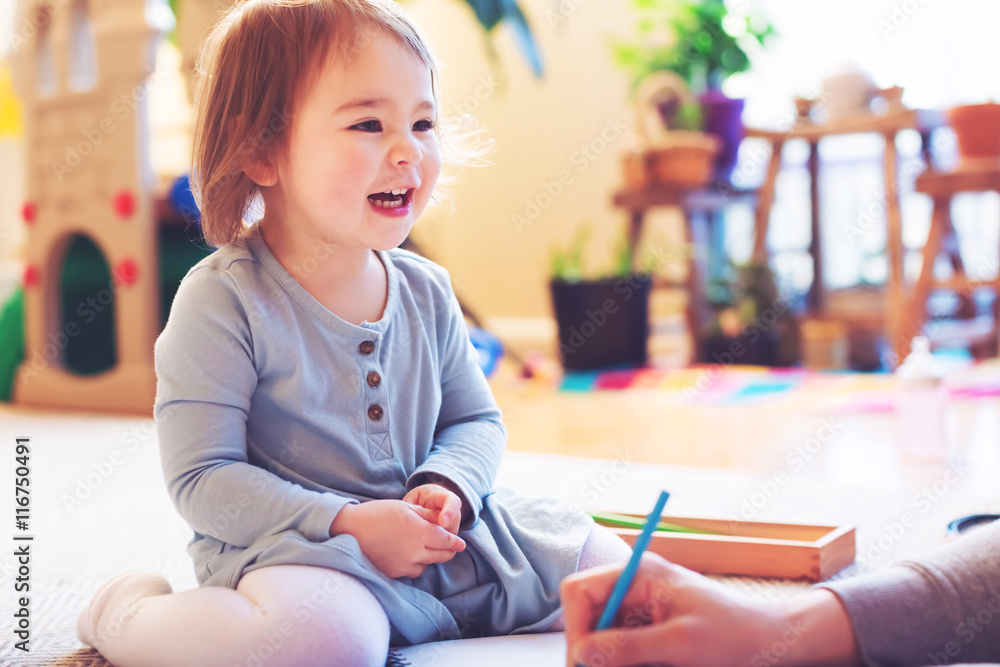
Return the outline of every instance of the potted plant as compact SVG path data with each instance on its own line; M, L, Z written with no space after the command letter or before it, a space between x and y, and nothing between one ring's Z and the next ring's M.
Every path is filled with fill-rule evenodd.
M703 186L712 180L714 161L721 147L721 140L715 135L699 131L701 126L701 109L683 79L674 72L659 71L648 74L637 85L634 102L636 118L635 128L637 144L636 149L625 154L626 180L633 189L642 190L651 182L666 186L687 187Z
M961 166L974 167L978 165L986 165L995 166L1000 158L1000 105L991 101L984 104L973 104L958 106L948 109L947 114L949 122L955 132L961 162Z
M716 161L716 180L728 181L735 165L739 145L744 133L741 117L744 100L729 98L720 91L723 83L730 75L748 70L751 62L746 50L752 41L762 46L774 32L773 27L758 16L739 16L729 11L722 0L633 0L633 6L640 15L634 40L612 42L613 56L616 62L630 71L636 84L652 72L671 71L680 75L697 94L702 107L703 130L719 136L724 143Z
M613 269L601 277L586 277L583 267L583 256L590 229L585 226L578 231L567 250L554 250L552 258L551 296L558 330L559 356L565 371L584 370L621 366L644 366L647 361L648 316L651 275L634 271L631 264L632 254L624 242L617 253Z
M707 299L712 310L712 317L703 333L700 348L702 362L729 365L791 366L798 362L800 355L800 332L790 303L781 297L775 283L773 273L767 265L750 262L743 265L730 265L731 276L712 280L707 287Z

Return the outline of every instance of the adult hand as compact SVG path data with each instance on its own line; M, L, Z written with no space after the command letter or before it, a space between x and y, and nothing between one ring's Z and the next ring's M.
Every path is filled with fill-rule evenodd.
M389 578L409 577L414 578L422 574L428 564L446 562L465 549L465 541L436 524L437 512L400 500L374 500L354 505L347 505L340 510L331 525L330 532L331 536L348 533L354 536L366 557Z
M747 665L754 667L819 664L848 666L861 664L847 613L833 594L818 588L790 601L766 601L739 595L702 576L647 552L621 607L614 630L592 631L625 564L613 565L577 573L565 579L560 589L566 617L567 665L618 667L648 663L668 663L674 667Z
M443 485L435 482L421 485L414 488L403 497L403 501L417 505L432 512L435 517L431 520L451 533L457 535L461 523L463 506L461 498L454 492Z

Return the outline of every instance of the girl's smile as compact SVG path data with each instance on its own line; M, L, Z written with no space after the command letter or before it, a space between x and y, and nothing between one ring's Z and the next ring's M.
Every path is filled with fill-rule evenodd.
M388 192L373 194L368 196L368 200L372 207L378 212L389 217L402 217L410 214L412 210L412 201L415 188L397 188Z

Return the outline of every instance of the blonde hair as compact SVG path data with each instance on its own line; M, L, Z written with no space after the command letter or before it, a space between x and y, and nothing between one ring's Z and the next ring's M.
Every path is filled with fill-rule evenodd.
M458 167L490 163L484 158L493 149L493 141L482 139L482 130L469 124L469 117L441 119L438 66L425 40L394 0L244 0L228 10L216 24L202 48L196 71L198 78L195 96L196 120L192 158L192 191L201 212L205 241L216 247L239 239L247 229L244 222L258 197L261 188L243 171L243 164L265 151L274 158L288 151L289 126L298 100L332 54L343 59L346 65L369 44L376 31L394 38L429 67L433 97L439 113L434 126L441 147L442 171L432 198L433 205L452 198L449 186L455 181Z

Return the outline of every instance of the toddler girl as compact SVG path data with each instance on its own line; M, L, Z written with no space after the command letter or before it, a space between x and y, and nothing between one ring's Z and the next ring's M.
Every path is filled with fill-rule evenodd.
M175 594L162 576L129 571L105 583L79 617L78 635L117 665L383 665L389 646L452 638L560 629L559 581L579 569L628 558L629 547L585 515L549 499L528 499L492 486L505 446L506 430L472 345L447 273L432 262L397 248L432 197L441 168L438 86L434 59L415 27L392 0L247 0L228 12L214 30L202 56L193 173L207 240L220 249L191 269L177 292L167 325L156 344L157 395L154 409L165 478L172 501L195 532L189 547L200 588ZM263 217L253 225L243 223L255 198L263 199Z

